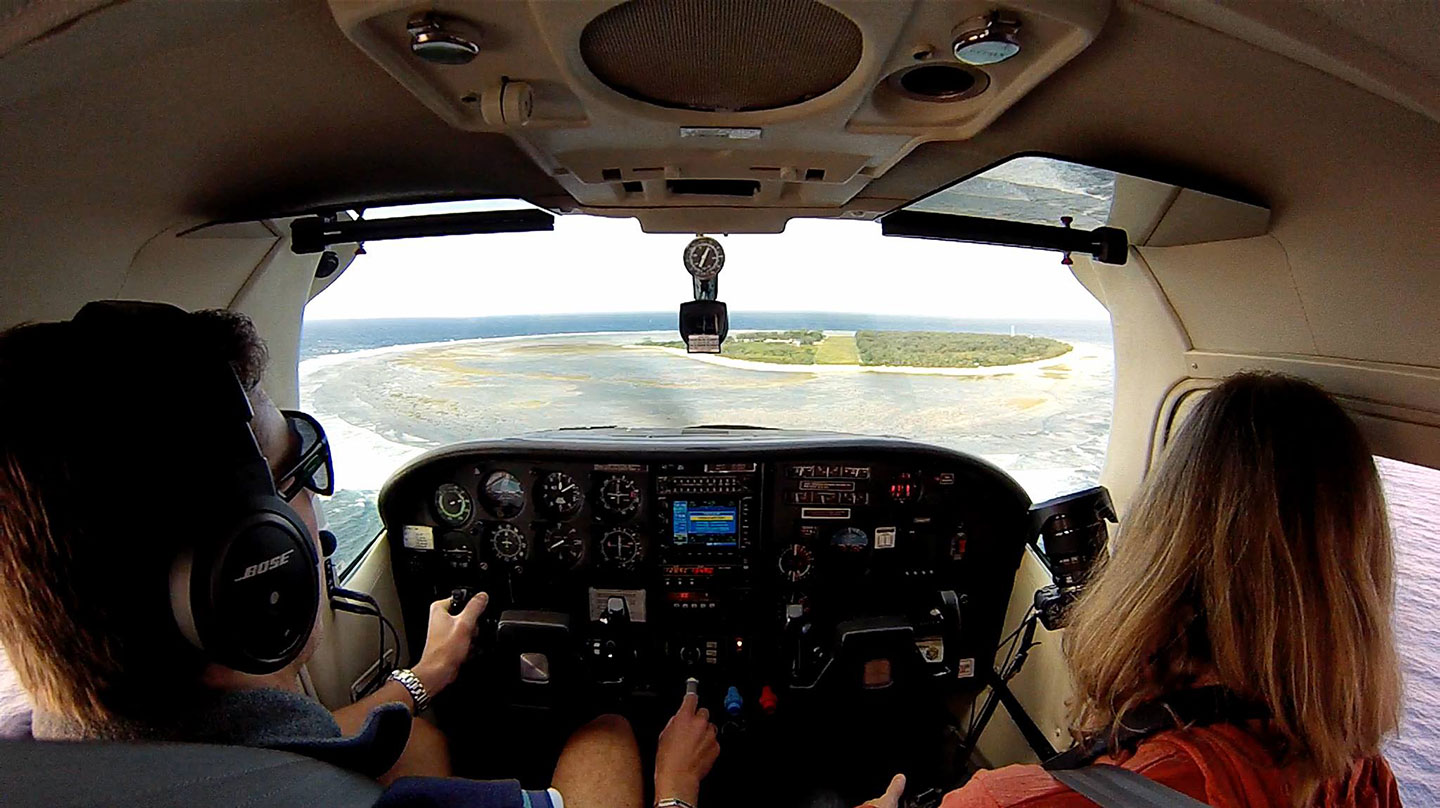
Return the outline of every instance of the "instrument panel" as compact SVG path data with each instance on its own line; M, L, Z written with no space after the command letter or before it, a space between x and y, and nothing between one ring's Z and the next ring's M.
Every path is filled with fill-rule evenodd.
M428 603L452 594L490 593L483 655L488 687L517 703L546 707L576 688L610 687L629 692L653 691L693 675L718 685L730 718L774 714L777 703L848 691L877 691L911 682L937 692L979 688L993 658L1023 545L1028 498L1011 477L975 457L906 440L770 430L692 429L665 433L608 429L456 445L420 457L392 477L379 498L410 638L423 638Z

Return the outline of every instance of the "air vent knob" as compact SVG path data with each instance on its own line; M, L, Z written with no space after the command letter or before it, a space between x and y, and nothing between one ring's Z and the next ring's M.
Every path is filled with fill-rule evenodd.
M953 45L954 56L962 63L973 66L982 66L996 64L1005 61L1018 54L1021 48L1018 38L1020 23L1018 19L996 12L982 18L962 24Z
M429 13L422 13L412 17L406 25L411 38L410 48L413 54L424 60L435 64L452 65L469 64L478 54L480 46L472 39L444 28L445 21L439 16Z

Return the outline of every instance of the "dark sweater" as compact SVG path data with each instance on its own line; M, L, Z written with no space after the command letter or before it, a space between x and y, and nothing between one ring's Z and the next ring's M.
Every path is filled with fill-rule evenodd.
M39 712L33 718L33 736L41 740L81 740L177 741L263 747L275 747L301 742L341 737L341 730L330 713L315 700L299 694L277 690L241 690L237 691L214 691L162 726L117 720L98 728L85 728L74 722Z

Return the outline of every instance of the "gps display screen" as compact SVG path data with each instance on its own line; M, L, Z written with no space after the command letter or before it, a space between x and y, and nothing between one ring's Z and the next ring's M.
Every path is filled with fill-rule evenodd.
M735 505L691 502L681 500L672 503L673 544L677 546L737 547L738 525L738 510Z

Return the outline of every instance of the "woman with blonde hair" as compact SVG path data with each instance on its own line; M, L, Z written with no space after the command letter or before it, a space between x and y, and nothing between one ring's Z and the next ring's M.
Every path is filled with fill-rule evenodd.
M1381 486L1370 451L1355 424L1332 398L1311 383L1283 376L1247 373L1228 378L1196 406L1126 514L1108 560L1103 561L1071 613L1063 643L1076 690L1068 711L1077 746L1070 755L1123 767L1216 808L1386 808L1400 805L1395 779L1381 755L1382 743L1399 725L1401 683L1392 625L1394 579L1391 540ZM1019 807L1091 808L1094 804L1037 766L1020 765L982 773L944 799L942 808ZM1201 701L1219 705L1207 719L1198 720L1171 706ZM884 796L868 804L893 808L904 786L899 775ZM1169 720L1147 733L1133 730L1157 714Z

